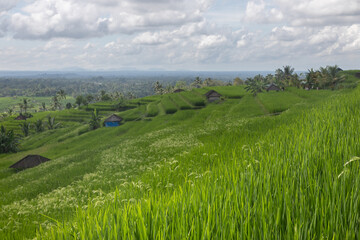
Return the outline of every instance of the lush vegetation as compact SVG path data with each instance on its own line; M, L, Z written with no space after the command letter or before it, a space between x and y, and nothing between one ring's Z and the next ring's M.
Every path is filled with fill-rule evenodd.
M84 109L56 111L52 115L58 119L63 115L70 116L76 112L84 114L86 121L69 121L61 128L30 135L21 141L21 152L0 156L0 207L0 238L5 239L37 238L42 239L251 239L358 239L360 219L360 177L358 173L360 169L359 118L360 89L335 91L321 90L306 91L298 88L287 88L282 92L260 93L255 97L240 86L231 88L224 87L224 100L217 103L206 104L202 94L209 89L190 91L138 100L136 108L119 112L120 117L138 117L116 128L99 128L93 131L86 131L91 112ZM34 168L17 173L7 167L22 157L32 153L41 154L53 160ZM168 115L158 106L165 107L167 101L171 101L178 111ZM198 109L180 110L179 98L193 106L202 106ZM232 94L226 95L225 89L232 93L238 88L242 98L231 98ZM276 111L277 104L282 112L279 116L267 114ZM36 113L33 120L41 119L43 113ZM149 118L150 109L157 114ZM204 105L195 105L197 101Z

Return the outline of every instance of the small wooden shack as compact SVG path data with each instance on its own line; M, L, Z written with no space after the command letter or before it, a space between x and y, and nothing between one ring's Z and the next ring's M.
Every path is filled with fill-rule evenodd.
M266 90L267 92L272 91L280 91L281 90L276 84L272 83L271 84L267 86Z
M355 77L360 78L360 72L356 72L358 73L355 73Z
M28 118L25 116L21 113L20 112L19 116L16 117L15 120L25 120Z
M104 122L104 126L107 127L115 127L120 126L121 122L123 119L120 117L114 114L111 115L111 116L107 118Z
M205 95L208 101L211 102L215 101L220 100L220 97L223 96L214 90L209 90L211 91L208 91Z
M177 93L185 91L184 89L177 89L172 92Z
M50 159L43 157L39 155L28 155L19 161L9 167L10 168L12 168L20 170L31 168L32 168L50 160Z

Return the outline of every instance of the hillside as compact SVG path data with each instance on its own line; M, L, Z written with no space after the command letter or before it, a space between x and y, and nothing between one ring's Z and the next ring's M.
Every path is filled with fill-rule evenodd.
M57 239L161 239L165 238L182 239L240 238L265 239L317 239L321 238L342 239L359 239L360 211L360 182L358 157L360 153L359 135L360 89L308 91L290 88L283 92L263 92L254 97L241 87L216 87L160 96L152 96L131 101L132 109L116 112L125 119L125 124L115 128L103 128L88 132L86 123L93 109L98 109L104 118L114 112L113 103L98 103L83 109L52 112L52 116L63 123L63 128L32 134L23 140L21 151L15 154L0 154L0 239L42 238ZM7 167L29 154L40 154L52 160L37 167L20 172L15 172ZM202 95L210 89L214 89L223 95L223 101L208 104ZM19 123L9 118L0 123L11 129L16 129ZM32 121L45 118L48 113L35 113Z

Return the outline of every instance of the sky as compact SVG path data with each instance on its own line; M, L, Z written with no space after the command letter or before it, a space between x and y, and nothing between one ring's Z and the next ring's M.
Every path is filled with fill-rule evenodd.
M335 64L344 69L360 69L360 0L134 0L0 0L0 70L55 70L76 69L99 70L154 70L237 71L274 70L288 64L300 71Z

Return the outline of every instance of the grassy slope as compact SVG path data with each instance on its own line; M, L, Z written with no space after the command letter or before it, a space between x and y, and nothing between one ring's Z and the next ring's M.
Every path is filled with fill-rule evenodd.
M349 130L359 122L351 115L358 113L354 105L359 102L355 94L336 98L323 106L310 111L307 102L314 102L315 95L303 96L300 103L278 117L256 117L265 113L253 96L246 95L241 99L227 100L219 104L212 104L200 110L189 110L179 111L172 115L160 115L150 121L130 122L116 129L101 129L78 136L78 130L84 127L77 123L66 129L47 132L25 139L24 152L0 158L1 173L0 184L2 194L0 198L1 209L0 232L3 238L9 237L20 238L32 235L40 223L45 235L51 233L45 230L55 223L42 214L61 220L69 220L69 224L52 232L57 236L67 232L76 232L85 238L110 237L120 236L138 238L144 234L152 238L171 235L175 237L215 237L230 238L236 236L260 238L277 236L290 238L311 236L317 238L324 232L330 237L334 231L340 234L357 234L352 230L358 223L357 212L352 213L351 209L359 209L357 193L352 194L359 181L353 170L346 172L346 181L352 181L352 186L335 177L343 170L342 164L359 153L356 137L359 132ZM21 157L35 151L54 160L36 168L14 174L5 168ZM331 213L322 205L338 207L338 213ZM74 220L74 210L78 207L89 211L79 211ZM339 197L334 197L334 191L342 192ZM348 123L339 129L339 122ZM350 214L346 220L340 214ZM329 91L326 96L335 94Z

